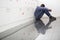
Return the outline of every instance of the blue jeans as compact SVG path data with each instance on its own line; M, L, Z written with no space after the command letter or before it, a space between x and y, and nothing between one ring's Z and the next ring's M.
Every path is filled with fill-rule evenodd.
M43 9L39 9L41 10L35 14L35 18L38 19L40 19L44 14L44 13L49 17L52 15L50 14L48 9L44 8Z

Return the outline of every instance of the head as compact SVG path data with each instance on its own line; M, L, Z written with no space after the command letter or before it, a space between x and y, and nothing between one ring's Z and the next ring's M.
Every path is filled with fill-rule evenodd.
M43 4L39 5L42 7L45 7L45 5Z

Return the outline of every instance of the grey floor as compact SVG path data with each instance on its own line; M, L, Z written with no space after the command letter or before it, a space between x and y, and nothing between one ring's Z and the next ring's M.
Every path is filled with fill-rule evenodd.
M58 19L54 21L49 21L49 19L45 18L47 19L41 19L40 21L36 21L32 23L29 25L28 25L22 29L13 34L2 39L3 40L60 40L60 18L56 18ZM28 24L28 23L27 22L27 24Z

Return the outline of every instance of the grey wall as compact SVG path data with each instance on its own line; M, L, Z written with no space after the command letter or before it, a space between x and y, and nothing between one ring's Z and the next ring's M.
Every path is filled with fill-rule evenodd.
M0 0L0 26L7 24L12 23L16 21L25 19L31 17L33 17L34 12L37 5L39 6L41 3L44 3L46 6L47 7L51 9L52 9L51 15L52 14L54 16L59 17L60 15L60 8L58 7L60 7L59 3L60 1L58 0ZM45 14L44 17L47 17Z

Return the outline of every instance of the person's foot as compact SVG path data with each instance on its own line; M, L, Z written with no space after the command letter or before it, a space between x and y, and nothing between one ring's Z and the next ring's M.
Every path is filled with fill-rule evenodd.
M56 18L52 16L49 18L49 22L50 20L51 22L56 20Z

